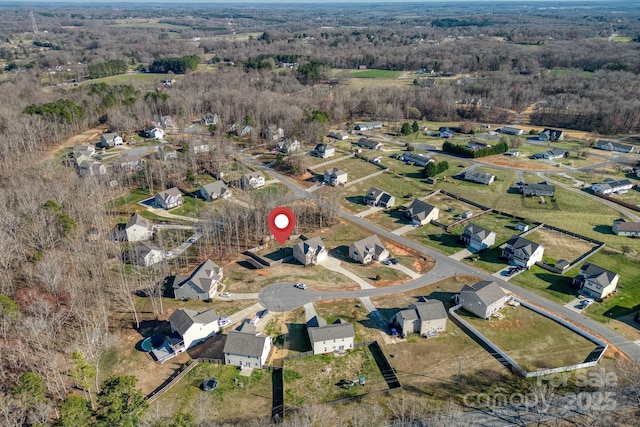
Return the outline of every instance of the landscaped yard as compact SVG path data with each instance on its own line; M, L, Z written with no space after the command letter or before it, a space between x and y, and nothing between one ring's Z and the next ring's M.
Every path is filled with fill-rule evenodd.
M463 310L458 311L459 315L500 348L525 369L531 371L575 364L584 362L589 354L596 348L595 344L552 320L522 306L515 307L507 306L499 312L505 317L501 319L492 318L488 321L479 318Z
M496 241L495 246L498 246L505 242L515 234L519 234L521 232L515 229L515 225L518 221L512 218L496 214L490 213L472 219L466 223L451 229L451 233L459 235L464 231L465 226L471 223L475 224L496 233Z

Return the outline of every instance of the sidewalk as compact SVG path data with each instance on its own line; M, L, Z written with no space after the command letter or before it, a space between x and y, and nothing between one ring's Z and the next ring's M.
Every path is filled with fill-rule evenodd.
M359 285L361 289L374 289L375 287L360 277L349 271L344 268L340 265L341 261L331 255L329 255L326 260L321 263L322 266L332 271L336 272L345 276L353 280Z

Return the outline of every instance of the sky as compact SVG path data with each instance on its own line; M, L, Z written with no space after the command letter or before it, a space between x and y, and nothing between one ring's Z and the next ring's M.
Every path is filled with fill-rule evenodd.
M562 2L583 3L610 3L609 1L601 0L187 0L175 2L177 0L117 0L111 1L89 0L23 0L19 1L15 0L0 0L0 3L15 3L19 4L30 3L37 3L41 4L58 3L91 4L89 5L104 4L110 6L120 4L143 3L172 3L177 5L194 3L211 4L259 4L288 3L294 4L305 3L407 3L465 3L482 2L486 3L509 2L515 2L528 3L537 2L558 3Z

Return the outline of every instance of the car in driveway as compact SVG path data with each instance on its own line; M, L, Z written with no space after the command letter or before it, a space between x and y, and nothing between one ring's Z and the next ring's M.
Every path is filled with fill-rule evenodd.
M388 259L386 259L380 262L384 265L390 265L392 264L390 260Z
M229 292L224 292L220 294L220 297L224 297L226 298L231 296L231 293Z
M230 323L231 325L231 319L227 316L222 316L224 317L220 317L218 320L219 327L224 327L229 325Z
M584 299L579 303L578 308L583 309L584 309L591 305L594 301L591 299Z
M210 379L206 379L202 382L201 387L203 391L211 391L216 390L219 384L217 379L215 378L208 378Z
M187 242L188 243L193 244L191 243L195 243L196 239L195 237L192 237L188 239Z
M294 286L295 288L303 290L307 289L307 285L302 283L296 283Z
M390 264L397 265L399 261L398 260L397 258L391 258L388 260L392 263Z

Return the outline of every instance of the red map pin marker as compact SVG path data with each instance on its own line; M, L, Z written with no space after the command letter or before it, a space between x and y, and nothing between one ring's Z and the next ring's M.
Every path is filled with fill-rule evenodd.
M293 212L289 209L285 207L277 207L270 212L268 218L268 224L269 228L276 239L281 245L285 243L294 230L296 223L296 218Z

